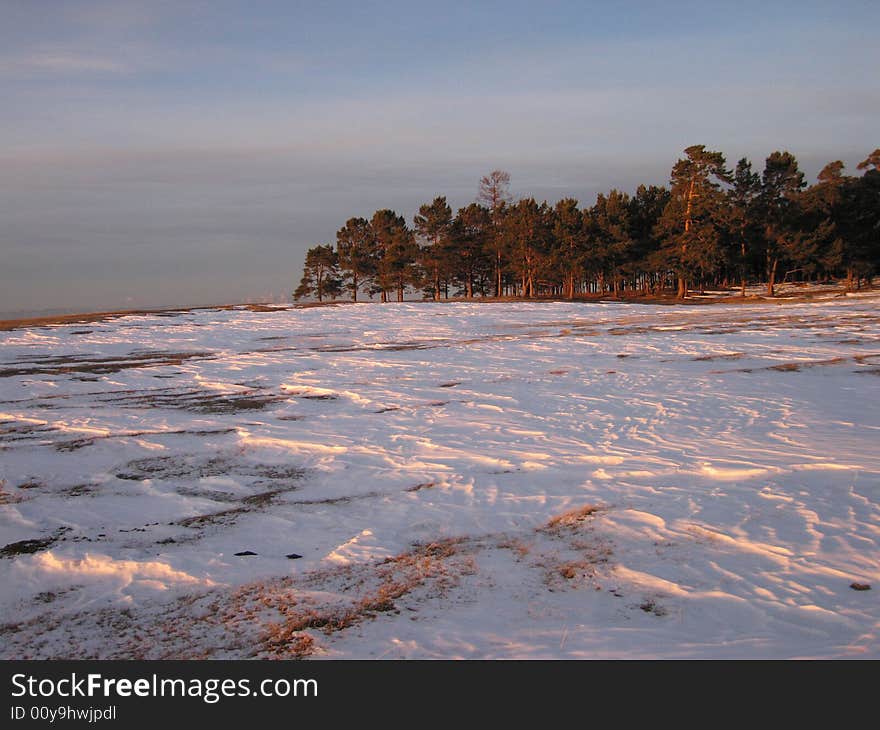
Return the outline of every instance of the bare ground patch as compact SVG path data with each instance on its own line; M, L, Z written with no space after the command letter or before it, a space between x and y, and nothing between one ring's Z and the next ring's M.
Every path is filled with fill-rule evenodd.
M737 353L732 353L698 356L693 358L694 361L711 361L724 360L728 361L733 360L738 360L744 357L745 353L735 352Z
M14 442L40 440L48 434L59 431L59 429L45 421L27 420L9 419L0 421L0 446Z
M162 389L155 392L127 394L104 399L102 402L130 408L163 408L181 410L203 414L231 414L250 411L259 411L274 403L290 400L287 396L256 389L244 391L221 393L203 390L170 390Z
M62 537L70 529L66 527L61 527L51 535L43 537L23 540L7 544L0 549L0 559L5 558L13 558L20 555L32 554L38 552L48 549Z
M0 378L31 375L55 375L75 373L108 374L132 368L143 368L174 365L179 365L187 360L196 359L202 360L215 358L216 354L212 352L199 351L187 352L157 352L150 351L115 357L100 357L85 355L40 356L12 364L27 364L22 367L9 367L0 369Z
M189 429L128 431L120 433L111 433L103 435L87 437L54 443L55 450L67 452L74 451L93 445L98 442L112 439L131 438L136 438L147 436L192 435L197 436L224 435L238 431L234 428L226 428L222 429L211 429L197 430Z
M222 454L212 457L201 455L184 454L167 456L151 457L131 461L114 473L117 479L132 481L157 480L174 483L175 492L184 496L203 498L219 504L231 504L235 505L207 513L194 515L177 520L174 524L182 527L197 528L219 524L231 524L238 516L267 508L281 496L298 489L306 470L297 465L287 464L267 464L243 459L236 454ZM243 496L239 493L204 487L198 481L212 477L232 477L255 491Z
M847 357L843 356L820 360L802 360L780 363L768 366L743 368L731 370L712 370L711 374L742 373L750 373L764 371L787 372L799 372L803 370L838 365L850 362L854 362L861 365L870 365L872 361L880 358L880 354L872 353Z

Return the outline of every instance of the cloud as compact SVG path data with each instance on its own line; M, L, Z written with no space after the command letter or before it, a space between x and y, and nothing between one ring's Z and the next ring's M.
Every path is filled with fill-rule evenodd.
M131 72L131 67L120 60L106 56L63 50L38 50L14 56L0 57L0 75L20 77L96 74L117 74Z

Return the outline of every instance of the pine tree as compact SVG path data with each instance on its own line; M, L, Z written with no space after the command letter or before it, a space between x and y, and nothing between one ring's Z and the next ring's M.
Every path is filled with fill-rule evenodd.
M803 240L803 233L800 226L802 211L801 191L805 185L803 173L799 170L796 158L789 152L774 151L766 160L762 178L762 189L760 199L760 211L764 226L767 296L774 296L778 264L786 257L798 259L798 246Z
M877 148L864 160L858 164L857 169L867 171L873 170L876 171L880 171L880 148Z
M801 215L800 226L803 231L804 248L809 249L809 265L802 261L803 268L813 271L821 268L825 270L847 268L848 288L852 281L852 269L845 264L847 246L843 239L846 225L844 210L845 192L851 179L843 174L844 163L838 160L827 164L818 175L817 183L807 188L801 196Z
M761 191L761 179L759 174L752 171L752 162L743 157L737 163L733 176L732 186L728 192L727 229L735 254L731 257L740 274L741 296L745 297L749 267L749 259L754 241L759 238L760 232L756 224L756 207Z
M558 201L553 211L552 218L553 222L554 256L557 271L563 280L565 295L568 299L573 299L575 292L575 282L582 271L586 238L586 233L582 214L578 207L578 200L571 197Z
M537 296L537 283L548 255L551 231L550 224L550 210L545 202L539 206L533 198L519 200L511 206L504 217L502 235L510 251L512 268L521 283L521 294L528 299Z
M683 150L688 157L677 160L671 171L671 198L664 211L658 232L664 240L664 249L667 265L676 272L678 280L678 298L684 298L687 294L689 278L693 278L699 271L718 257L723 201L720 184L731 182L730 172L725 169L725 157L719 152L706 150L704 145L694 145Z
M838 226L841 235L835 240L836 249L830 252L833 263L846 272L847 288L859 288L862 277L871 277L880 265L880 150L876 150L857 167L866 172L859 178L848 177L840 190L841 196L839 205Z
M296 300L314 295L320 303L326 297L335 298L342 292L342 284L338 268L338 258L331 244L314 246L307 251L303 276L299 285L293 295Z
M628 195L613 188L607 195L599 194L596 203L593 207L593 220L595 228L596 257L603 275L603 282L610 282L614 297L620 296L621 278L629 261L634 242L631 232L630 209L630 199Z
M648 293L649 289L654 283L652 274L648 270L659 249L660 244L654 233L658 223L670 198L670 193L664 186L650 186L640 185L630 203L630 234L633 240L631 255L631 274L634 280L634 286L638 285L637 279L641 276L641 287L644 294Z
M396 290L397 302L403 302L406 287L419 284L419 272L417 266L418 246L412 233L407 227L405 219L389 209L381 209L374 214L370 223L372 234L376 243L376 276L374 282L374 291L380 292L382 302L388 302L388 292Z
M424 242L420 250L420 258L423 269L431 280L433 300L439 302L441 295L441 278L448 272L450 255L448 244L452 222L452 210L442 195L434 199L431 204L422 205L414 219L415 232Z
M495 170L488 175L481 178L478 191L477 201L486 205L490 211L492 222L492 230L487 243L493 258L495 297L502 296L503 290L504 258L505 248L502 231L505 210L511 199L509 190L510 180L509 173L499 170Z
M492 221L489 209L476 203L472 203L458 211L451 228L452 247L457 264L453 271L453 276L462 286L464 294L468 299L473 298L477 279L486 276L490 267L488 259L485 253L486 242L492 231Z
M337 249L340 267L352 296L352 301L357 301L359 288L368 284L369 280L375 273L376 243L369 223L366 219L353 217L337 232Z

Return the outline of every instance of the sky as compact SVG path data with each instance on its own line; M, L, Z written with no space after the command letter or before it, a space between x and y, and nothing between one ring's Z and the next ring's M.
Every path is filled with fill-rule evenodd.
M666 183L673 163L692 143L723 151L730 165L745 155L759 168L772 150L790 149L811 181L826 162L841 158L850 170L880 143L880 49L876 41L880 3L868 2L589 2L383 2L40 0L0 0L0 315L289 299L298 281L306 248L331 241L346 219L389 207L411 219L419 205L444 194L454 208L473 202L480 176L499 168L510 172L512 194L553 201L572 195L588 206L602 190Z

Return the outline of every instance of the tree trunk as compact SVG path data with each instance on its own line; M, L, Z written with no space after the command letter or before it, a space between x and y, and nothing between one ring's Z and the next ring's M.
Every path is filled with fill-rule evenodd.
M695 178L690 181L685 214L685 233L689 232L692 225L692 214L693 200L695 196L695 184L696 180Z
M358 278L356 273L353 273L352 282L352 301L357 303L358 285Z
M774 258L772 262L768 276L767 295L769 297L775 297L775 280L778 263L778 258Z
M679 275L678 280L677 298L681 299L685 299L687 295L687 282L685 278Z

